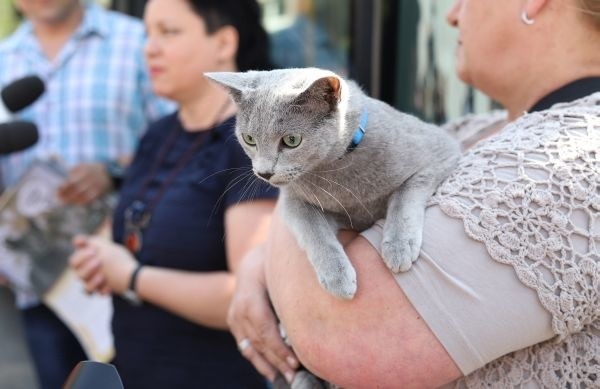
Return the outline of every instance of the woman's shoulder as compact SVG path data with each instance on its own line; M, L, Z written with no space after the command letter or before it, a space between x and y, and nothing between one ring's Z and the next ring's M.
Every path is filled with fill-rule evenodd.
M214 143L222 150L222 156L229 160L232 158L236 160L248 158L245 153L236 136L236 120L235 116L233 115L213 128L213 135Z
M595 118L600 115L600 91L579 99L569 102L556 104L547 110L529 113L525 113L519 118L507 124L507 112L503 110L496 110L486 113L465 115L450 121L442 126L445 130L449 132L460 142L464 144L474 144L490 135L490 129L501 127L503 131L499 131L489 139L499 139L506 138L513 141L521 136L528 137L528 130L540 128L546 130L550 128L556 129L570 126L574 121L597 122Z
M150 123L144 137L165 137L167 134L169 128L180 125L177 112L174 112L167 115L161 117Z
M588 112L596 115L600 115L600 92L596 92L584 97L579 99L568 102L556 104L549 109L550 112L557 111L575 111Z
M586 275L589 268L598 265L590 258L598 258L587 243L594 236L593 223L585 220L600 211L600 197L597 190L599 179L597 152L600 141L600 92L581 99L554 106L548 110L528 113L504 127L501 132L480 143L465 153L454 171L438 189L430 203L438 205L448 216L462 219L466 233L472 238L485 244L491 257L500 262L514 266L521 281L538 292L540 298L553 316L553 328L556 334L563 336L579 331L586 325L600 318L597 296L598 273L592 277ZM570 305L563 303L574 296L585 296ZM547 274L540 273L532 263L543 264ZM569 262L569 274L563 273L560 264Z
M569 130L580 125L587 127L589 129L588 136L594 136L600 129L598 118L600 115L600 91L573 101L556 104L546 110L528 113L525 113L520 117L509 124L506 128L519 133L525 129L542 130L546 132L556 132L569 133Z
M482 140L487 138L495 133L506 124L507 116L507 112L503 110L495 110L487 113L475 114L471 114L460 117L450 121L441 127L448 132L452 136L461 144L461 149L466 150Z
M226 140L236 136L235 135L236 118L235 115L228 118L222 122L216 125L213 130L217 136L222 137ZM233 139L236 141L238 140Z
M536 151L546 153L557 147L557 142L574 147L582 147L591 146L600 136L600 92L570 102L557 104L546 110L526 113L513 121L503 125L500 131L479 143L465 154L465 158L483 158L489 161L490 156L501 154L521 154ZM498 113L483 117L467 119L455 131L462 134L474 136L479 133L484 133L486 128L495 124L501 123L502 116Z
M155 152L165 141L171 129L178 124L177 113L173 113L162 117L149 124L149 126L143 134L140 140L137 152L138 155L143 155Z
M507 112L504 110L492 110L494 111L477 114L468 114L449 121L441 127L453 135L458 141L463 142L469 138L476 137L490 127L492 127L506 120L507 116Z

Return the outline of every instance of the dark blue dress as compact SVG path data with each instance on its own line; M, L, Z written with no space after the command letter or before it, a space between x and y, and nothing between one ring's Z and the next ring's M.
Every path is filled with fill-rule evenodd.
M156 203L149 223L142 236L143 244L137 258L142 263L154 266L199 272L222 271L227 269L225 246L224 213L228 206L253 198L276 198L277 191L264 184L259 184L251 175L251 163L234 136L235 119L231 118L212 130L200 147L178 173ZM116 295L113 299L114 310L113 327L117 355L114 361L126 389L179 388L265 388L265 382L248 362L240 355L233 337L227 332L200 326L146 302L140 306L134 306ZM113 221L113 234L115 242L124 243L124 210L136 199L152 203L175 167L199 134L184 131L175 113L166 117L153 124L143 138L123 183ZM156 163L160 153L172 133L174 142L160 163ZM156 175L149 171L156 165ZM189 296L191 300L204 296ZM145 187L143 183L151 176Z

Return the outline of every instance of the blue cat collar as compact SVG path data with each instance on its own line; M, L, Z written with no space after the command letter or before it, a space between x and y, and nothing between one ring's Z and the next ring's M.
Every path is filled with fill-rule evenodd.
M354 133L352 140L350 144L347 148L347 152L353 151L359 144L363 139L366 131L366 127L368 118L368 112L365 108L363 111L358 129Z

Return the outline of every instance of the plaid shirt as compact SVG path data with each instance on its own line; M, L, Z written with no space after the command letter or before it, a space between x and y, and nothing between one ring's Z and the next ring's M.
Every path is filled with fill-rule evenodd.
M132 155L142 134L150 122L173 111L174 105L153 95L142 51L145 38L143 25L140 21L128 16L107 10L90 3L86 7L83 21L53 60L49 60L42 51L30 22L24 22L13 35L0 43L0 87L16 79L32 74L37 75L45 81L46 92L31 105L18 113L16 118L36 122L40 136L37 144L23 151L0 157L0 176L4 187L13 186L33 161L57 158L68 167L85 162L106 162ZM29 306L38 300L32 290L23 285L15 290L19 306ZM18 269L11 266L12 270L4 274L16 280L20 274Z
M35 122L41 135L38 143L29 149L0 158L1 172L5 186L13 185L34 159L44 159L59 157L68 167L83 162L103 162L118 159L132 154L142 133L150 122L172 111L173 105L153 95L142 53L144 41L144 29L142 23L131 17L104 9L97 5L88 3L83 21L53 61L49 61L42 51L29 22L23 23L14 34L0 44L0 86L24 76L34 74L40 76L45 81L46 91L36 102L19 113L17 118Z

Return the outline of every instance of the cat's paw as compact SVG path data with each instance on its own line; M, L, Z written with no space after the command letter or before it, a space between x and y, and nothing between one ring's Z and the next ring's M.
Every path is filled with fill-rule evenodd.
M354 269L347 259L348 258L343 258L343 260L336 261L330 259L330 262L335 265L329 267L326 271L319 272L318 277L319 283L330 293L336 297L349 300L353 298L356 292L357 288L356 273Z
M381 248L383 260L387 266L392 272L396 273L408 271L412 265L418 258L422 241L422 237L419 233L414 235L393 239L384 239Z

